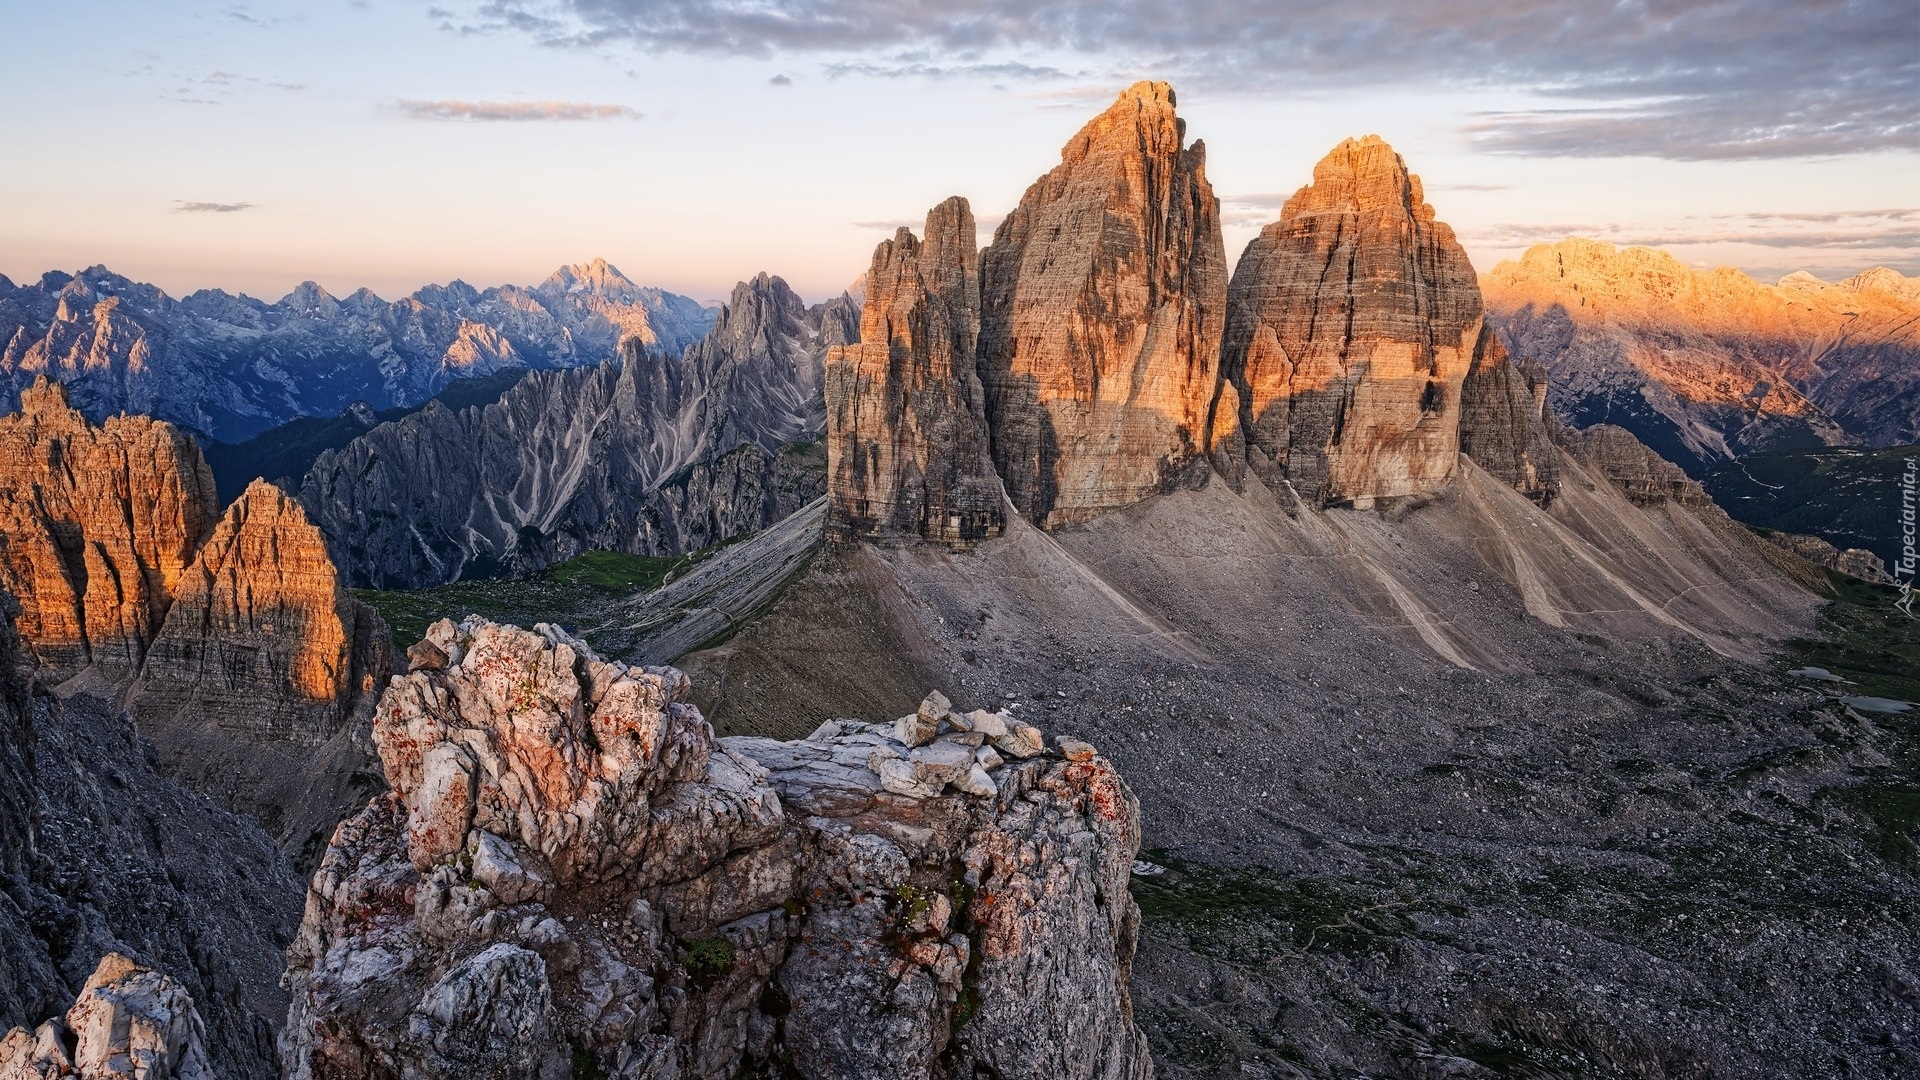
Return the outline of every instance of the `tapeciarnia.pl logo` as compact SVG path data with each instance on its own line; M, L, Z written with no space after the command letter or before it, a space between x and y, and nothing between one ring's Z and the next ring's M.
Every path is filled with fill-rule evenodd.
M1920 469L1914 458L1907 458L1902 476L1901 509L1900 519L1902 536L1901 554L1894 567L1893 575L1900 594L1896 607L1910 617L1914 617L1914 580L1916 571L1916 476Z

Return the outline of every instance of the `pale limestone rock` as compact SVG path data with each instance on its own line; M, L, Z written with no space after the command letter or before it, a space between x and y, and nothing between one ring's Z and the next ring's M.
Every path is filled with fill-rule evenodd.
M1045 750L1044 737L1038 728L1017 720L1007 720L1007 734L991 742L996 750L1013 758L1023 760L1042 754Z
M1096 749L1090 744L1078 739L1066 736L1060 736L1057 740L1057 745L1062 755L1068 760L1074 762L1084 762L1093 760L1097 753Z
M58 1022L48 1021L32 1035L17 1027L0 1042L0 1079L23 1080L70 1076L86 1080L217 1080L205 1046L206 1027L187 992L172 978L146 968L116 952L104 955L64 1018L64 1031Z
M1184 145L1185 124L1175 116L1175 94L1166 83L1140 82L1065 144L1061 164L1030 187L981 255L980 376L985 388L994 463L1016 508L1047 528L1078 523L1173 487L1203 481L1227 293L1227 268L1216 200L1206 177L1204 144Z
M678 672L605 663L557 627L528 632L472 620L454 627L460 663L397 678L380 705L377 737L391 790L340 826L314 880L287 977L294 999L281 1050L291 1080L414 1076L422 1080L568 1076L584 1061L610 1077L718 1080L773 1068L810 1080L884 1080L983 1075L1149 1080L1151 1058L1132 1020L1126 985L1138 919L1126 882L1139 842L1138 806L1105 759L1034 761L988 773L976 749L952 734L911 749L890 738L891 728L841 719L791 744L744 737L715 742ZM417 816L441 815L444 801L425 797L445 746L470 754L474 801L445 810L448 822L471 818L470 847L421 868L409 847ZM542 872L542 895L517 899L507 864ZM904 770L916 792L897 795L874 770ZM1006 898L991 905L955 903L956 867L970 896Z

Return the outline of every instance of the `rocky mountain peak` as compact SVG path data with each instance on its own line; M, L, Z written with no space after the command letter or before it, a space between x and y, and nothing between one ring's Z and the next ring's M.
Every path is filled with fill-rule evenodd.
M1108 110L1084 126L1063 148L1060 165L1034 183L996 231L994 242L981 256L981 335L977 361L986 396L995 464L1015 505L1031 519L1048 527L1078 522L1205 476L1207 417L1214 394L1227 271L1216 200L1205 175L1203 146L1185 146L1172 90L1163 83L1140 83L1123 93Z
M637 291L639 286L602 258L596 258L587 263L562 266L546 279L538 288L543 291L562 293L591 292L610 297L624 297Z
M172 591L218 514L212 476L193 441L172 425L144 417L114 417L96 428L70 405L65 387L42 376L22 391L22 411L0 420L0 586L22 602L19 630L43 666L69 674L96 662L124 675L137 671L168 607Z
M829 530L836 538L918 536L962 547L1004 530L1003 499L989 451L983 392L973 361L979 330L980 297L974 220L965 198L951 197L927 215L924 242L904 227L876 248L869 271L858 342L830 350L827 361Z
M337 316L340 310L339 302L316 282L309 280L298 285L279 303L293 314L309 318L327 319Z
M1550 406L1576 427L1606 422L1622 424L1661 455L1698 476L1716 461L1762 451L1823 445L1893 445L1920 439L1920 412L1910 391L1920 373L1911 360L1920 352L1920 291L1903 291L1903 277L1876 269L1835 284L1801 271L1769 286L1734 268L1697 269L1660 250L1571 238L1531 248L1518 260L1499 263L1480 280L1490 315L1513 354L1552 373Z
M1384 140L1370 136L1342 142L1315 166L1313 183L1297 191L1248 247L1231 280L1222 364L1225 385L1215 417L1215 441L1244 449L1249 467L1268 482L1284 481L1312 504L1352 503L1357 506L1434 489L1452 476L1462 443L1462 400L1474 372L1476 441L1484 452L1509 459L1496 473L1539 496L1550 490L1538 403L1483 327L1481 296L1472 266L1458 240L1424 200L1421 182ZM1537 469L1517 463L1530 454L1540 458Z

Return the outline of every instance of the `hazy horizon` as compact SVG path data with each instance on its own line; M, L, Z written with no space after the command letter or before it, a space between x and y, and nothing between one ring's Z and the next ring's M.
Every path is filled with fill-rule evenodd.
M365 286L387 299L457 278L478 286L537 283L558 267L604 258L635 281L712 302L761 270L779 275L812 300L835 294L863 272L874 244L951 193L968 196L982 222L981 241L1078 128L1137 77L1171 80L1220 200L1231 259L1341 138L1376 132L1395 145L1482 272L1533 244L1575 235L1664 248L1696 267L1735 266L1766 282L1798 269L1836 280L1878 264L1920 276L1920 123L1911 108L1920 76L1900 4L1800 5L1745 2L1584 12L1568 5L1473 2L1437 9L1391 0L1360 0L1335 8L1227 3L1169 23L1125 6L966 0L937 10L908 3L564 0L412 3L61 5L12 16L19 61L0 75L13 100L48 102L0 121L9 146L52 148L0 179L0 272L21 283L98 264L178 296L209 287L275 300L306 279L339 296Z

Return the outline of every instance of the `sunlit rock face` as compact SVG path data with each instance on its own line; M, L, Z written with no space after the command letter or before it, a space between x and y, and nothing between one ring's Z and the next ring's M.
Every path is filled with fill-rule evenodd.
M218 515L212 476L193 441L173 425L143 417L113 417L96 427L70 406L65 388L42 377L22 393L22 411L0 420L0 585L20 600L19 630L40 663L54 673L69 673L96 663L124 676L137 672L169 606L171 594Z
M1216 201L1206 177L1204 143L1184 146L1184 123L1175 116L1175 94L1165 82L1136 83L1063 147L1061 164L1030 187L981 256L981 336L979 362L997 467L1015 506L1033 521L1049 527L1080 522L1184 483L1204 480L1208 415L1213 403L1226 296L1227 269Z
M1730 268L1697 271L1662 251L1572 239L1532 247L1519 260L1496 264L1482 279L1491 319L1514 354L1543 366L1553 376L1549 407L1575 427L1607 422L1627 427L1657 452L1696 474L1716 461L1765 450L1826 445L1895 445L1920 440L1920 285L1884 267L1833 284L1800 272L1769 286Z
M905 228L876 248L868 275L858 343L832 350L827 363L829 529L838 539L918 536L961 547L998 534L1004 529L1004 503L989 451L983 391L974 363L980 308L978 260L974 220L966 200L955 196L929 211L922 241Z
M1421 185L1387 143L1374 136L1343 142L1314 168L1314 181L1287 200L1279 220L1265 227L1244 253L1232 279L1222 365L1229 387L1216 422L1217 438L1243 440L1251 469L1267 481L1287 481L1308 503L1371 506L1376 500L1433 490L1452 474L1460 444L1462 388L1483 344L1481 301L1472 266L1451 231L1425 202Z
M255 480L227 510L185 572L142 672L142 711L167 707L213 709L248 719L246 726L305 740L325 741L356 697L374 690L373 681L384 673L385 629L374 612L342 589L321 537L295 500L265 481Z

